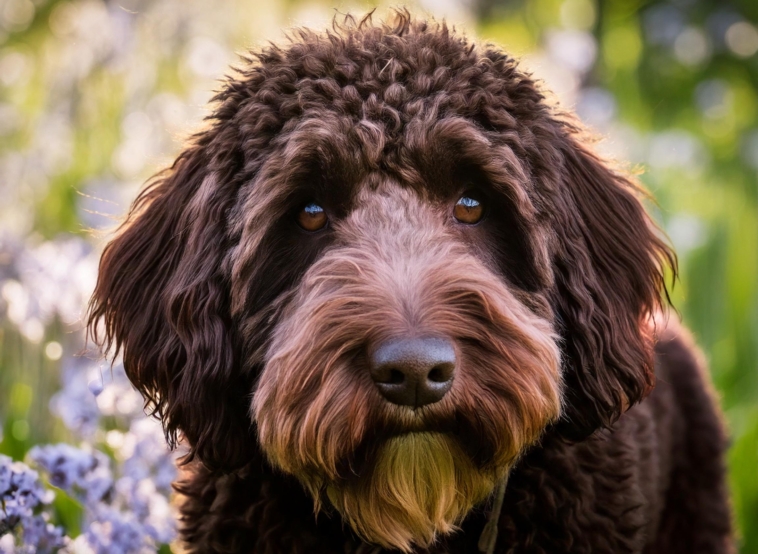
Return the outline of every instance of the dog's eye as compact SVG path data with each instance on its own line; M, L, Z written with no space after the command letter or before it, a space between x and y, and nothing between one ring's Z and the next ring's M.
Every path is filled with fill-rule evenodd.
M328 218L324 209L319 205L313 202L310 202L304 206L297 214L297 222L302 228L308 231L317 231L325 227L328 221Z
M456 202L454 209L454 216L457 221L467 224L474 224L479 222L482 218L484 214L484 208L481 201L469 195L464 195Z

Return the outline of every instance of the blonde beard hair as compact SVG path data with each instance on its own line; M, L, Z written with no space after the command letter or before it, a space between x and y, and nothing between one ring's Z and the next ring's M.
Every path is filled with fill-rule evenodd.
M476 468L454 439L440 433L414 433L391 438L381 449L372 471L356 480L343 483L326 485L327 495L331 503L351 526L364 540L388 548L394 548L411 553L413 545L428 547L441 535L456 530L458 524L474 505L486 498L506 472L503 468L500 474L487 473Z

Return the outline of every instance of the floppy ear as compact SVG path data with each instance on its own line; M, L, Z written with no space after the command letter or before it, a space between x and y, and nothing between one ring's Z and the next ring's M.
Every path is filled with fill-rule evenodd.
M563 340L565 394L564 415L557 427L564 436L577 440L587 436L600 427L610 425L631 405L641 400L654 386L652 314L661 307L662 294L666 294L664 272L667 265L676 273L675 255L657 235L657 230L640 202L641 189L626 177L613 171L569 134L561 143L563 166L560 176L560 204L557 208L555 227L556 250L554 258L555 278L552 301Z
M122 353L126 373L145 398L146 408L162 419L167 440L174 447L178 431L185 436L191 449L189 459L196 455L209 467L233 467L242 464L255 440L250 432L244 395L239 393L247 385L236 369L236 352L229 312L228 287L221 269L226 242L224 227L229 206L234 198L234 176L240 163L229 149L215 159L208 153L210 149L198 142L183 152L170 169L156 176L133 204L126 220L102 254L97 284L89 308L89 331L94 340L115 355Z

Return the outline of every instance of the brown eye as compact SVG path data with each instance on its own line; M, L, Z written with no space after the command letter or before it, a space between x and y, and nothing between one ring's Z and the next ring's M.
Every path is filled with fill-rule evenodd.
M464 195L456 202L454 209L454 216L457 221L467 224L474 224L479 222L483 218L484 210L482 203L478 200L468 195Z
M318 204L312 202L305 205L297 214L297 222L302 228L308 231L317 231L325 227L328 220L325 210Z

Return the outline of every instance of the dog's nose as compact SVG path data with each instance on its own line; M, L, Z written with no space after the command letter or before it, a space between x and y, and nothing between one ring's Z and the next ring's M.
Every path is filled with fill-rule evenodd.
M392 339L379 345L370 357L370 374L376 386L386 399L395 404L419 407L437 402L450 390L453 381L456 361L455 350L450 340L438 338Z

